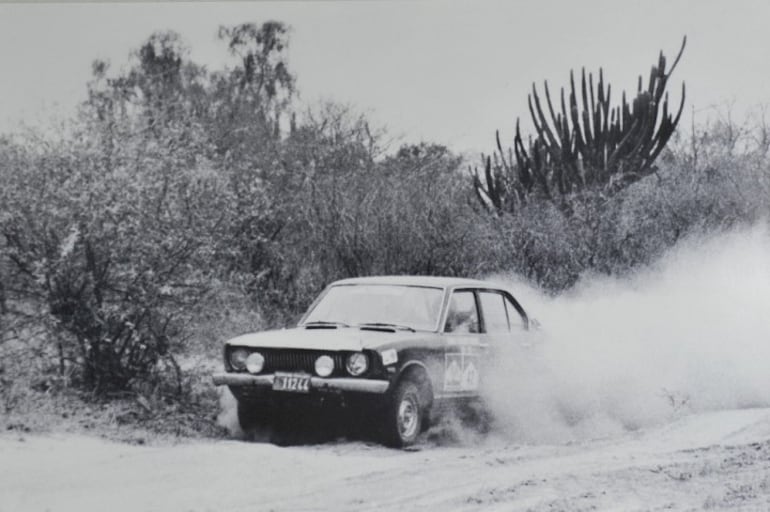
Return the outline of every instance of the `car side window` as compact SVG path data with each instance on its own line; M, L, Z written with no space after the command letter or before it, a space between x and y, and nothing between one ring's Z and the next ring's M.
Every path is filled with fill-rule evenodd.
M479 296L483 320L484 322L485 332L492 334L503 333L509 332L508 313L507 313L503 295L495 292L480 292Z
M445 332L450 333L479 333L479 320L474 292L470 291L457 291L452 294L449 306L445 328Z
M527 329L527 320L508 297L504 297L505 306L508 316L511 331L522 330Z

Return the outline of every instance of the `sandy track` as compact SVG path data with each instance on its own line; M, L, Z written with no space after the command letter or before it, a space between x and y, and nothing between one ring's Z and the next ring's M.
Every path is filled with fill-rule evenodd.
M710 413L687 417L661 427L607 439L560 445L527 446L492 437L471 446L441 447L425 443L419 450L403 452L358 442L289 447L233 441L199 442L177 445L133 446L74 436L0 436L0 512L35 511L154 511L357 510L656 510L729 509L770 510L770 408Z

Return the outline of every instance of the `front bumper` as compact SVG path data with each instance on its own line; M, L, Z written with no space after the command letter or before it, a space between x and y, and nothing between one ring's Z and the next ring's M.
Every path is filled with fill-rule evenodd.
M312 390L355 392L381 394L385 393L389 386L389 381L359 378L331 378L311 377L310 386ZM273 385L273 374L255 375L243 373L215 373L212 378L215 385L241 386L271 389Z

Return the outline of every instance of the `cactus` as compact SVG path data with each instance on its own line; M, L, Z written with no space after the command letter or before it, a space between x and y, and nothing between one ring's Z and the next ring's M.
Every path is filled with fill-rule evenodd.
M534 196L552 201L568 210L568 197L586 190L595 190L610 195L655 172L654 162L669 140L679 121L684 107L685 87L683 82L680 104L674 116L669 110L667 82L684 52L686 36L670 69L666 70L666 59L661 50L657 65L652 67L646 89L642 88L643 80L639 75L637 94L630 106L623 92L620 106L610 108L611 86L604 82L603 72L600 68L595 89L593 75L582 69L578 98L574 72L570 72L569 96L565 97L564 87L560 92L560 111L555 110L547 80L543 85L544 103L534 83L528 99L529 112L535 128L535 137L529 137L525 146L517 118L513 148L503 149L498 131L496 135L497 149L491 156L482 156L483 174L476 169L471 172L475 192L482 204L499 212L514 212Z

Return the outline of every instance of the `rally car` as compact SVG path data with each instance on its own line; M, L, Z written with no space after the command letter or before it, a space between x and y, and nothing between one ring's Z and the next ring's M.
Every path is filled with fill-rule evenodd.
M237 400L239 421L245 432L269 421L279 408L340 405L357 410L370 419L387 445L403 447L414 443L439 405L478 397L486 366L495 352L495 347L523 343L535 323L507 289L479 280L452 278L404 276L384 276L347 279L331 283L313 303L295 328L247 334L226 341L224 352L225 372L213 375L214 384L228 386Z

